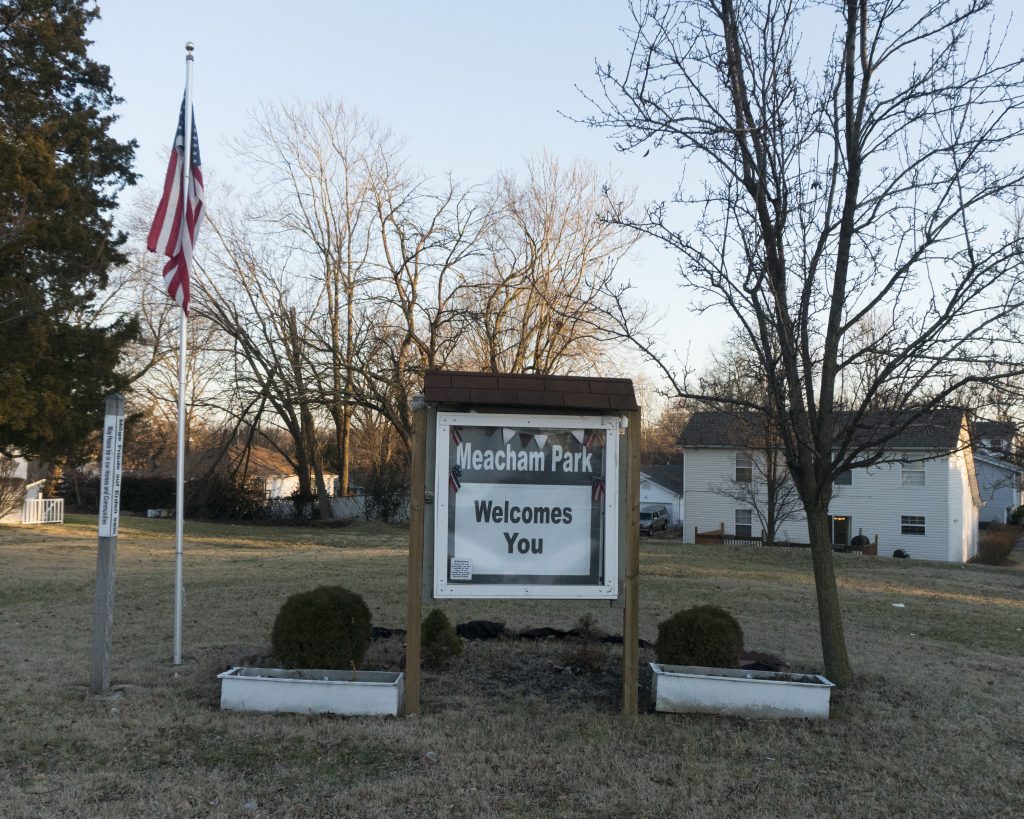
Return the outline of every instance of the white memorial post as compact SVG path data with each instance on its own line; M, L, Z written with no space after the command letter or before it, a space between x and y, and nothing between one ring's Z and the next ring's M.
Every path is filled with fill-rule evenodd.
M115 394L106 398L102 443L101 481L100 486L97 567L91 657L90 689L95 694L104 693L109 686L115 580L115 567L121 484L125 402L121 395Z

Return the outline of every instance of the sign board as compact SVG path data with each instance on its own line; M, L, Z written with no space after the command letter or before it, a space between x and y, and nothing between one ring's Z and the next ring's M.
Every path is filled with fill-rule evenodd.
M99 508L99 537L116 537L118 533L124 427L124 407L122 399L119 405L119 411L105 414L102 441L102 454Z
M437 413L434 489L434 597L443 598L615 599L618 594L618 491L619 417L595 415L532 415L497 413Z

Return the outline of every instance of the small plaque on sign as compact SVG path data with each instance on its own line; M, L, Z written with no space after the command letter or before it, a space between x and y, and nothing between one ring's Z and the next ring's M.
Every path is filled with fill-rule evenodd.
M450 581L472 581L472 561L468 559L451 558Z

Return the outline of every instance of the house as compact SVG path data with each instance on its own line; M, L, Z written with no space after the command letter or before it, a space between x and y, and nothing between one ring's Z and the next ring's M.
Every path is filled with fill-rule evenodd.
M913 558L965 563L977 553L977 524L982 506L966 414L960 410L938 410L919 416L889 441L883 463L841 474L834 483L830 519L834 544L847 546L858 533L878 540L878 554L890 556L899 548ZM764 536L758 512L765 499L764 446L758 447L754 424L738 422L735 415L719 412L696 412L681 435L680 444L684 452L684 475L687 530L712 531L724 523L727 532L754 537ZM808 543L807 520L798 504L792 503L777 528L777 540ZM879 412L864 423L894 430L904 425L897 416Z
M648 465L640 467L640 499L641 507L646 504L664 505L669 511L669 525L682 527L684 523L684 498L683 465Z
M1011 423L987 421L977 421L974 426L974 458L980 495L984 503L979 520L985 523L1007 523L1011 513L1024 503L1024 476L1019 461L1015 456L1013 444L1016 434L1015 426Z

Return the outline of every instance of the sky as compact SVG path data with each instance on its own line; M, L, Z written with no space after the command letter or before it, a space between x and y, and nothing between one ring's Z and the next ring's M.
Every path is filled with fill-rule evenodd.
M141 186L157 187L162 180L184 85L186 41L195 43L193 98L205 172L244 190L249 173L234 157L229 144L246 130L251 111L263 102L334 97L382 120L407 139L408 157L430 175L449 173L467 182L481 183L500 170L518 169L527 157L546 150L562 161L584 160L636 187L640 201L669 199L680 174L677 156L654 152L647 158L617 153L608 133L570 121L593 111L576 86L595 92L594 61L624 63L628 42L618 29L629 21L626 3L609 0L461 2L455 0L375 2L178 2L172 16L165 4L127 0L101 2L101 19L89 29L93 57L110 66L116 92L124 99L114 131L117 138L137 140L136 170L142 174ZM659 306L666 350L697 355L724 333L723 325L686 314L687 294L677 286L674 256L652 240L644 240L620 268L620 279L634 282L643 297ZM130 189L122 198L125 205L133 199Z
M610 134L571 121L594 111L580 91L598 92L593 62L627 64L629 42L619 29L630 21L626 0L470 0L291 2L199 2L183 0L172 7L147 0L109 0L101 3L102 19L91 27L92 56L110 66L117 93L124 98L115 135L138 140L137 165L144 186L155 188L162 179L184 85L184 43L195 42L194 105L205 174L243 191L251 174L235 158L229 144L245 132L250 114L260 103L336 97L381 120L406 138L408 157L430 175L450 173L467 183L483 183L499 170L516 170L530 156L546 150L563 162L587 160L636 189L638 202L670 200L683 173L679 154L671 149L653 150L648 157L616 152ZM669 360L681 355L699 366L730 331L730 317L722 312L699 315L690 310L690 295L678 286L675 255L652 240L643 240L617 271L664 317L660 327ZM1018 49L1024 33L1019 18L1006 24L1016 2L997 0L997 36L1006 32L1010 50ZM821 20L825 30L834 22L829 14Z

